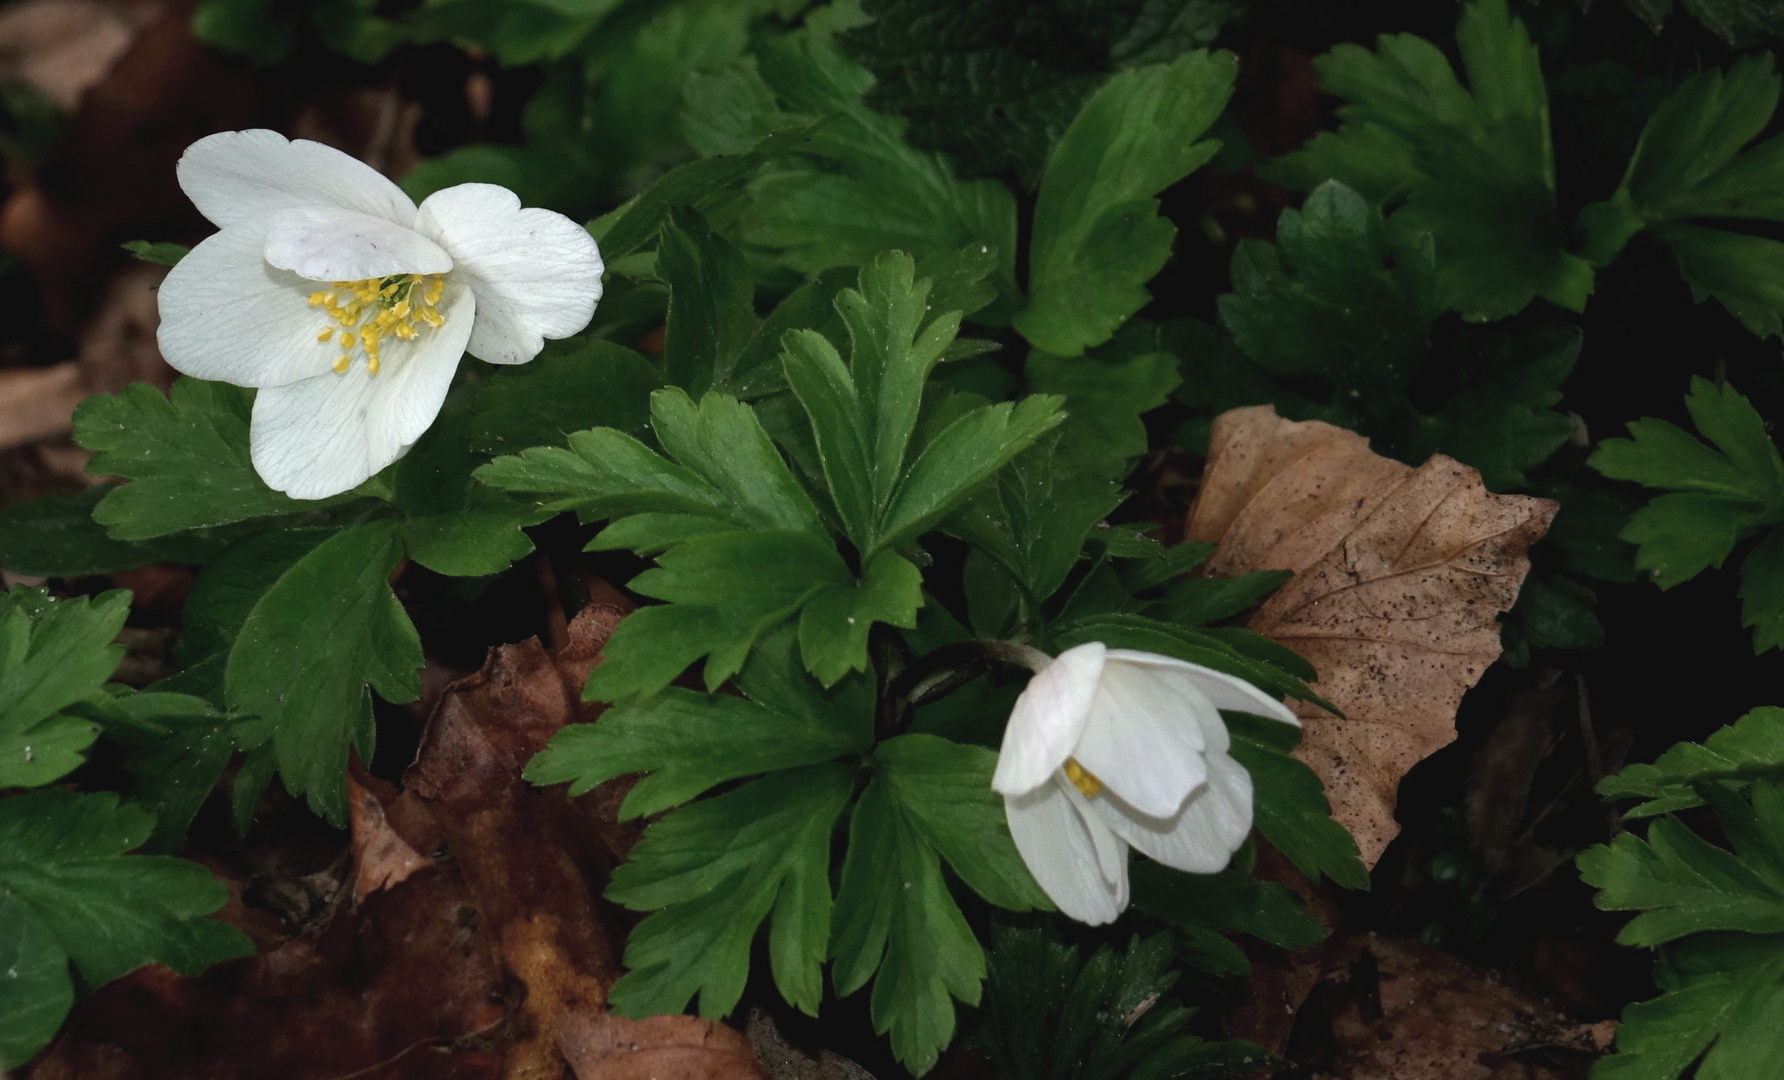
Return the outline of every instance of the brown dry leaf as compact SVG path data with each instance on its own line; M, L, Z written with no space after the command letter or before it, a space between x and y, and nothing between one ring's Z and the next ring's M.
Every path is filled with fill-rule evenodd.
M824 1048L809 1048L791 1043L781 1032L770 1014L758 1006L750 1010L746 1032L756 1063L773 1080L874 1080L873 1075L853 1060Z
M558 1048L572 1067L576 1080L768 1080L754 1060L750 1042L736 1031L720 1023L685 1015L658 1015L635 1020L603 1013L575 1012L559 1015L554 1024Z
M1326 943L1321 986L1308 1000L1294 1035L1294 1058L1309 1074L1336 1080L1579 1080L1610 1044L1616 1021L1587 1025L1575 1024L1547 1002L1504 982L1495 974L1416 941L1369 933L1342 935Z
M1525 552L1545 531L1558 506L1548 500L1486 493L1477 471L1439 454L1415 469L1371 453L1363 437L1321 422L1287 422L1265 406L1230 411L1215 419L1201 494L1189 517L1186 539L1219 544L1204 570L1213 577L1262 570L1290 570L1296 575L1260 608L1247 626L1304 656L1319 673L1312 689L1343 711L1343 720L1305 702L1294 705L1306 728L1297 756L1320 776L1336 819L1351 833L1370 868L1399 830L1393 816L1399 780L1413 765L1455 738L1454 717L1459 700L1500 653L1497 614L1511 607L1529 567Z
M351 781L356 903L324 904L318 917L326 923L256 957L220 964L195 979L148 967L107 985L77 1005L62 1033L25 1074L32 1080L249 1080L274 1075L292 1080L371 1076L386 1080L561 1080L566 1068L553 1025L562 1014L600 1009L618 972L616 912L597 899L610 871L636 837L636 827L612 820L618 796L606 791L571 800L563 787L537 789L520 778L523 765L562 725L591 714L579 700L581 685L623 610L607 604L586 609L569 624L569 644L555 658L535 640L492 650L483 670L445 690L402 789L356 770Z
M22 368L0 371L0 447L16 446L69 430L73 409L88 393L80 368L74 361L42 368Z

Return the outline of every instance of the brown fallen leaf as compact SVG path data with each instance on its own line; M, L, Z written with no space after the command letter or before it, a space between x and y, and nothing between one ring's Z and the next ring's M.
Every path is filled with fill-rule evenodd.
M658 1015L635 1020L603 1013L573 1012L560 1015L553 1024L558 1048L574 1072L576 1080L769 1080L755 1062L750 1042L739 1033L721 1023L684 1015Z
M72 411L89 393L79 366L72 361L42 368L22 368L0 371L0 447L15 446L69 430Z
M824 1048L809 1048L792 1043L782 1034L771 1015L760 1007L750 1009L746 1032L749 1044L752 1048L755 1062L773 1080L874 1080L873 1075L853 1060Z
M149 967L106 985L77 1005L63 1031L25 1073L29 1080L259 1080L332 1080L353 1075L393 1080L561 1080L567 1067L553 1026L560 1015L601 1009L617 971L623 916L598 899L609 872L636 837L636 828L612 819L619 796L601 791L570 800L562 787L537 789L520 778L523 765L562 725L590 715L579 690L623 610L606 604L586 609L570 622L568 646L555 657L534 640L493 650L482 670L445 690L402 789L355 769L350 784L354 856L353 904L334 901L348 886L329 872L329 901L318 906L317 926L255 957L221 964L193 979Z
M1297 756L1320 776L1335 817L1353 836L1370 868L1399 830L1393 816L1399 780L1414 764L1455 739L1454 716L1459 701L1500 653L1497 614L1511 607L1529 567L1525 552L1544 533L1558 506L1549 500L1486 493L1477 471L1439 454L1415 469L1371 453L1362 436L1320 422L1288 422L1264 406L1229 411L1214 420L1202 490L1190 513L1185 538L1220 545L1204 568L1213 577L1259 570L1290 570L1296 575L1260 607L1247 626L1307 658L1319 674L1312 689L1344 712L1344 720L1301 702L1294 705L1306 728Z
M1587 1025L1572 1022L1546 1001L1505 982L1496 974L1415 941L1372 933L1356 933L1334 937L1324 946L1321 982L1304 1007L1294 1035L1292 1056L1309 1074L1336 1080L1580 1080L1610 1043L1616 1021Z

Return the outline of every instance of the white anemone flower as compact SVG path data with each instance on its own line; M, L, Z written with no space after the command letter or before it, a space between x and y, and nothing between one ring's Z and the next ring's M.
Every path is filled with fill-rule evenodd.
M602 293L603 264L596 244L582 226L553 211L522 207L513 192L491 184L465 184L435 192L418 207L394 183L363 162L330 147L263 129L213 134L189 146L178 164L178 181L201 213L220 228L175 265L159 289L160 352L182 374L257 389L250 435L252 464L269 486L300 499L319 499L353 488L404 454L436 418L464 352L496 364L523 364L538 355L545 339L567 337L586 326Z
M1148 652L1109 648L1090 641L1051 658L1029 649L1027 662L1037 671L1012 708L991 786L1002 795L1014 843L1040 886L1064 914L1093 925L1112 922L1129 903L1127 862L1129 846L1165 865L1195 873L1218 873L1243 843L1251 828L1253 787L1248 772L1229 756L1230 737L1219 709L1258 714L1299 726L1288 707L1245 681L1203 666Z

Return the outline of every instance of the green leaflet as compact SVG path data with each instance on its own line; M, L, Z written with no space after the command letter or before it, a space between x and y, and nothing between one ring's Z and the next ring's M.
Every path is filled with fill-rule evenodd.
M41 786L55 781L81 764L99 730L90 719L64 712L84 699L103 694L101 688L123 657L124 648L112 644L128 613L131 595L123 590L113 590L91 601L84 599L51 600L40 590L15 589L4 595L7 602L0 610L0 788Z
M231 386L182 377L176 380L168 399L148 383L128 386L115 397L96 395L80 404L74 416L75 441L95 454L88 465L95 475L119 475L133 481L108 493L94 510L94 520L108 527L113 540L145 540L175 532L262 517L296 513L346 501L351 493L317 501L297 501L265 486L248 459L248 424L252 392Z
M684 123L696 145L709 152L733 148L762 132L827 117L793 156L782 158L748 183L750 200L738 217L738 235L745 241L775 250L784 264L808 276L835 266L862 265L889 248L908 251L921 260L978 246L997 256L994 283L1007 305L1018 295L1015 279L1016 216L1014 195L999 182L959 180L945 157L913 148L902 140L903 121L868 110L860 99L873 77L845 57L822 33L809 28L762 44L753 58L690 81Z
M1607 910L1640 910L1618 935L1620 944L1653 946L1699 932L1729 930L1757 934L1784 933L1784 783L1760 779L1749 786L1746 798L1717 782L1700 782L1697 789L1713 810L1734 851L1707 842L1670 814L1652 820L1645 840L1629 832L1580 854L1578 861L1582 879L1599 889L1596 905Z
M1158 215L1157 194L1211 158L1219 143L1198 139L1219 114L1231 90L1236 68L1231 54L1196 51L1167 64L1134 69L1115 75L1088 100L1054 147L1040 183L1029 261L1028 302L1014 317L1014 326L1036 347L1068 357L1105 341L1151 298L1144 286L1168 259L1176 227Z
M636 437L645 433L648 427L650 394L663 386L661 373L639 353L607 341L571 339L546 343L543 353L527 364L501 367L480 389L471 406L469 442L474 451L492 454L513 454L531 446L561 445L570 433L596 427L609 427Z
M634 771L649 772L628 794L619 811L625 817L648 815L678 805L724 781L826 761L851 752L862 753L872 744L873 691L863 678L846 679L827 691L814 683L799 663L793 627L783 624L756 649L735 681L746 697L696 693L674 687L606 710L598 723L566 727L526 765L525 778L539 785L571 781L570 794L582 794L607 779Z
M1536 50L1522 24L1510 16L1505 0L1478 0L1463 9L1456 41L1469 86L1465 90L1439 48L1411 34L1380 36L1375 53L1355 45L1340 45L1314 62L1323 89L1342 98L1340 131L1320 134L1303 149L1271 163L1270 177L1305 190L1335 178L1377 202L1404 203L1390 221L1405 236L1426 232L1435 238L1438 301L1477 321L1513 315L1538 295L1572 310L1581 310L1594 285L1591 265L1565 250L1565 232L1556 217L1555 182L1546 93Z
M1704 934L1663 951L1655 966L1655 979L1662 992L1660 997L1625 1007L1616 1036L1615 1054L1596 1063L1592 1073L1593 1080L1676 1080L1695 1062L1700 1062L1694 1075L1703 1080L1729 1080L1770 1075L1784 1065L1784 1049L1774 1020L1784 1003L1784 937L1737 934Z
M346 767L350 749L370 761L373 742L370 690L393 702L413 701L419 694L418 669L424 664L419 637L387 581L402 556L397 522L356 525L333 535L296 560L253 605L228 654L225 692L231 708L258 718L241 726L242 744L248 748L270 739L287 791L307 795L312 808L337 824L346 820Z
M182 534L154 541L120 541L109 536L105 527L93 519L94 508L115 489L110 484L97 484L78 493L37 496L0 509L0 564L17 573L43 577L74 577L123 571L161 561L195 564L207 561L225 546L228 540L209 530Z
M154 824L153 815L108 793L84 794L49 789L0 801L0 1067L19 1067L52 1036L75 998L71 964L85 987L94 988L149 962L160 962L186 974L196 974L212 962L253 953L248 939L233 927L203 918L226 902L228 890L197 865L169 857L123 854L146 841Z
M1124 951L1106 943L1083 961L1077 946L1062 944L1048 927L994 924L984 1005L977 1037L1001 1075L1012 1080L1156 1080L1176 1076L1220 1076L1246 1072L1275 1064L1259 1047L1241 1041L1207 1042L1187 1030L1195 1009L1186 1008L1170 994L1181 973L1171 968L1174 950L1171 932L1132 938Z
M1784 464L1757 411L1731 385L1718 386L1695 376L1685 405L1706 444L1669 422L1648 418L1629 423L1630 439L1606 439L1588 461L1603 475L1670 491L1636 512L1620 535L1638 546L1635 567L1649 572L1660 588L1670 588L1713 566L1719 567L1739 543L1764 528L1773 530L1743 559L1742 568L1743 625L1754 627L1755 651L1784 646L1784 542L1777 539L1776 525L1784 519Z
M634 909L654 912L631 931L624 959L628 972L611 989L613 1009L631 1017L682 1011L698 993L700 1015L716 1019L729 1013L740 997L748 973L750 944L759 924L773 912L769 949L776 986L789 1002L815 1016L821 996L820 967L830 929L831 897L828 875L830 835L853 787L850 770L837 764L815 764L755 781L733 791L677 810L655 823L613 875L606 897Z
M1607 800L1641 798L1648 800L1624 812L1626 818L1642 818L1702 805L1705 799L1695 785L1709 781L1739 785L1758 779L1784 779L1784 708L1760 707L1711 734L1702 744L1678 742L1651 764L1633 764L1599 782L1595 790Z
M1767 337L1784 331L1784 244L1769 239L1692 223L1706 218L1784 220L1784 200L1778 193L1784 177L1784 138L1773 137L1742 150L1765 130L1778 102L1779 82L1770 53L1759 53L1739 59L1729 71L1708 70L1690 77L1657 108L1645 127L1621 184L1610 199L1584 207L1579 218L1588 257L1601 266L1611 260L1635 234L1645 229L1672 251L1697 303L1714 296L1756 336Z
M1318 776L1289 753L1300 741L1299 729L1278 721L1236 713L1222 713L1232 735L1231 756L1251 774L1255 796L1254 813L1256 828L1310 879L1322 874L1348 889L1369 888L1368 870L1361 863L1355 842L1344 828L1332 819Z
M1188 49L1208 46L1224 23L1238 13L1238 5L1221 0L1166 0L1162 2L1083 5L1057 0L871 0L862 7L874 20L838 36L843 49L876 76L865 100L872 107L910 120L905 138L916 147L946 151L966 176L994 176L1011 167L1029 189L1037 183L1048 153L1084 101L1116 70L1173 59Z
M782 360L790 385L810 421L823 476L847 535L865 559L912 539L944 517L979 484L1061 419L1055 398L1034 397L1013 405L983 405L938 422L941 429L910 453L930 373L954 338L959 312L928 313L929 280L916 278L911 258L895 251L878 257L861 271L859 289L843 289L835 302L850 335L850 361L846 364L828 340L810 329L788 334Z

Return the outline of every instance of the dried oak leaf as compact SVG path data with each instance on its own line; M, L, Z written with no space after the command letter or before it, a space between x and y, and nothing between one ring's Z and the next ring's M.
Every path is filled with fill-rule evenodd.
M1319 987L1303 1007L1291 1044L1291 1055L1311 1075L1345 1080L1582 1080L1613 1038L1616 1021L1585 1025L1573 1022L1546 1001L1504 981L1499 975L1415 941L1374 933L1350 933L1331 938L1321 950L1323 964Z
M1372 453L1362 436L1324 423L1287 421L1265 406L1228 411L1215 419L1201 492L1190 512L1185 539L1219 544L1203 571L1213 577L1262 570L1290 570L1295 576L1259 608L1247 626L1304 656L1319 674L1311 688L1343 712L1342 719L1306 703L1294 703L1306 732L1297 754L1322 780L1335 817L1355 838L1366 866L1372 867L1399 829L1392 815L1400 779L1414 764L1455 739L1454 716L1461 697L1501 653L1496 615L1512 607L1529 566L1525 551L1544 533L1558 506L1549 500L1487 493L1476 470L1438 454L1416 469Z
M721 1023L686 1015L657 1015L635 1020L603 1013L573 1012L560 1015L554 1023L557 1046L578 1080L769 1080L755 1062L750 1043L743 1035Z
M333 906L326 924L251 958L227 962L189 979L152 965L106 985L77 1005L62 1032L25 1073L28 1080L332 1080L353 1075L392 1080L559 1080L566 1068L553 1025L562 1014L601 1007L618 970L619 914L598 898L607 875L636 832L612 818L619 796L569 798L562 788L538 789L521 779L523 764L565 724L590 714L579 689L623 611L610 605L588 607L568 625L568 644L554 656L534 640L492 650L483 670L445 690L401 788L356 770L350 784L356 875L352 903Z

